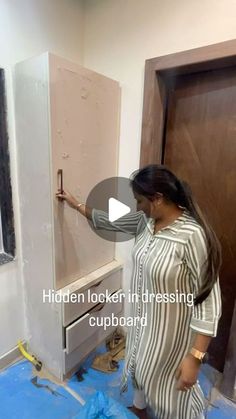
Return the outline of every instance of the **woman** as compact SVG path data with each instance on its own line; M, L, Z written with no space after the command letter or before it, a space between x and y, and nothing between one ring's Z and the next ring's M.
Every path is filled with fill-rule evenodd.
M137 202L137 213L123 217L112 223L105 212L87 208L84 204L80 204L69 194L58 195L93 222L94 227L117 231L126 231L135 235L135 241L132 253L133 263L133 271L131 283L131 293L138 294L139 298L132 305L132 316L146 317L147 321L129 329L127 339L125 367L123 373L121 391L125 391L127 387L127 376L131 375L135 390L134 404L141 409L140 394L157 419L191 419L204 417L204 398L197 379L201 363L212 337L216 336L218 321L221 314L221 303L218 277L221 260L220 246L214 233L207 223L193 199L189 188L164 166L152 164L134 173L131 179L131 186ZM146 293L163 296L163 300L144 302L142 296ZM194 305L187 304L187 296L194 296ZM178 300L179 295L186 296L186 300Z

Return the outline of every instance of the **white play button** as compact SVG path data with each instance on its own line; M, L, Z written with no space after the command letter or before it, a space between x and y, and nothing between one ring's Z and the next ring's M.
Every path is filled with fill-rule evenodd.
M131 210L130 207L124 204L118 200L114 198L109 198L109 204L108 209L109 221L111 222L115 221L120 218L132 211Z
M97 210L93 214L97 217L92 219L87 218L88 224L96 235L103 239L114 243L128 241L133 239L135 234L133 232L129 234L129 228L126 229L126 222L123 228L119 229L113 228L115 229L106 228L106 222L122 223L122 220L126 217L131 217L130 222L132 226L130 231L133 231L134 224L136 219L135 214L137 211L137 202L132 189L130 178L118 177L110 177L112 178L107 178L96 184L89 194L86 200L86 207ZM146 228L146 218L143 218L143 222L139 224L138 229L140 235L141 230ZM103 212L105 212L105 221Z

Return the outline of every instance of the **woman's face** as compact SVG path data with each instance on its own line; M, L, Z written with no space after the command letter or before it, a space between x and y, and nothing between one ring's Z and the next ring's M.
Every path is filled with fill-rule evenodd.
M136 193L137 192L133 192L135 198L137 202L137 211L142 211L147 215L145 216L150 217L151 215L151 204L152 204L150 200L144 196Z
M143 211L149 219L149 217L157 218L159 214L160 210L160 204L162 201L162 197L158 197L151 201L146 197L135 192L133 192L135 198L137 202L137 211Z

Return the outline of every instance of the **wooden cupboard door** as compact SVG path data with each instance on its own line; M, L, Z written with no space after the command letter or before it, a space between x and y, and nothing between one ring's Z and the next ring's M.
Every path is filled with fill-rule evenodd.
M120 103L120 89L118 83L106 77L60 58L50 54L49 61L50 88L51 130L51 152L53 185L52 185L54 220L54 238L55 254L56 288L60 288L112 261L114 257L114 244L99 237L93 232L84 217L64 203L59 202L55 196L58 188L57 179L57 170L62 168L63 174L64 188L72 193L81 202L85 202L92 188L99 182L109 177L117 176L118 162L119 117Z
M200 206L205 213L217 234L222 246L223 256L223 264L220 276L220 282L222 291L223 311L219 326L217 338L213 340L210 348L211 364L220 370L223 369L225 356L236 294L236 160L236 68L228 68L219 70L198 73L177 77L169 92L165 142L164 163L181 178L188 181Z

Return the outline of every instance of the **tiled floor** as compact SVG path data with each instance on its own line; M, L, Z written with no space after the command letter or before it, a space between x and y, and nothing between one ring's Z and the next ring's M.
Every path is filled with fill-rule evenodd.
M26 361L22 361L12 366L0 373L0 418L5 419L76 419L80 417L79 413L82 409L82 405L75 397L78 393L80 397L80 401L87 401L91 395L95 394L97 390L103 391L109 396L123 404L124 406L128 406L132 404L132 390L130 385L129 390L124 396L120 397L119 392L119 384L123 361L120 361L120 366L118 371L114 373L108 374L97 371L90 368L94 353L84 362L83 368L88 372L83 374L83 381L79 381L75 374L66 384L66 386L62 386L41 378L35 383L34 377L31 364ZM200 380L204 393L209 404L207 415L207 419L236 419L236 405L222 396L213 388L212 383L214 380L214 370L207 366L200 374ZM104 351L104 347L100 347L95 353L99 353Z

